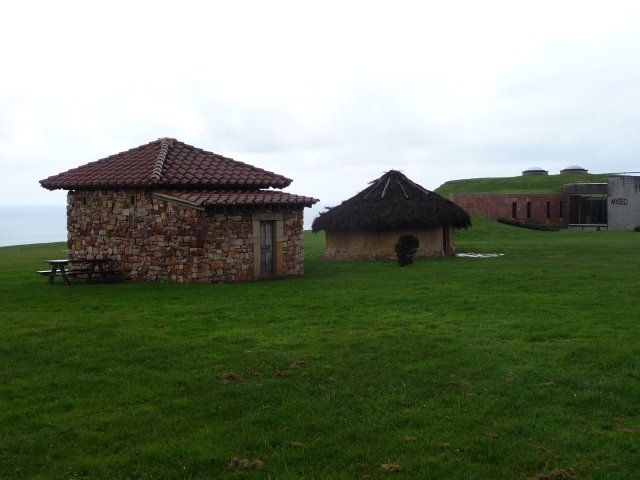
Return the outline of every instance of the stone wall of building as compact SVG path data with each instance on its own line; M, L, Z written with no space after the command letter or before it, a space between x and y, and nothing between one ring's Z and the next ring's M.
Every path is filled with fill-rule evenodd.
M275 242L275 276L301 275L304 271L303 233L303 207L299 205L275 210L267 206L260 206L253 210L247 208L212 211L161 199L144 190L88 190L70 192L68 196L68 237L69 257L75 264L87 259L107 259L128 278L139 280L212 283L245 281L260 278L256 255L260 254L259 221L273 221L278 232Z
M284 275L300 275L304 273L304 243L303 230L304 224L303 209L301 206L299 212L290 212L283 215L283 238L281 250L283 262L282 267Z
M568 203L566 195L560 194L450 194L449 199L465 210L471 215L493 219L497 219L501 217L512 218L539 223L561 226L567 226L569 216Z

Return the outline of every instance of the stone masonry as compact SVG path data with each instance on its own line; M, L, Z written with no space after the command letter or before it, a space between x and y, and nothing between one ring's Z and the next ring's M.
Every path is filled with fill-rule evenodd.
M259 279L260 231L260 221L272 221L274 225L275 276L303 275L304 256L303 245L303 205L234 207L212 210L162 199L143 189L131 190L77 190L69 192L67 211L69 257L73 265L89 259L107 259L128 278L136 280L210 283L245 281Z

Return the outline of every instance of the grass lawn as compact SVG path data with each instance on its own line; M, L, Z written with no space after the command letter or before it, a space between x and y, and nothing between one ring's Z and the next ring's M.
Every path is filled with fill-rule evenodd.
M77 280L66 288L59 279L51 286L33 272L43 268L43 259L65 256L63 243L0 248L0 478L100 478L443 479L636 479L640 470L640 253L640 234L631 232L536 232L475 219L473 229L457 234L458 251L501 252L503 257L421 259L402 269L393 262L333 262L322 259L323 235L307 234L305 277L231 285L183 285L159 283L86 284Z

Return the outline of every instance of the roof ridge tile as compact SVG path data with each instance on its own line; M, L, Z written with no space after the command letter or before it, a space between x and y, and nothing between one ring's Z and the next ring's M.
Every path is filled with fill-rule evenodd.
M156 183L160 180L166 159L169 149L173 144L172 139L166 138L167 137L158 139L161 141L160 148L152 173L150 180L154 183Z

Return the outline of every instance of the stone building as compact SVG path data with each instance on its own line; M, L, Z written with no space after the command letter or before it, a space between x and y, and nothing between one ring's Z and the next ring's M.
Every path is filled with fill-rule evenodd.
M138 280L211 283L244 281L277 276L301 275L304 271L303 210L319 200L276 190L289 186L292 179L168 138L162 138L155 141L64 172L40 181L43 188L68 190L67 220L69 257L72 264L92 259L107 259L128 278Z

